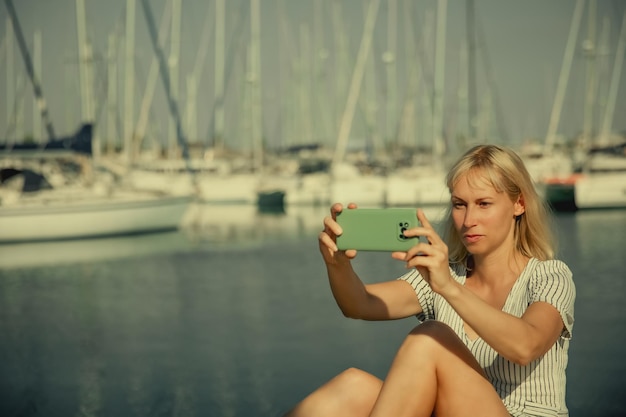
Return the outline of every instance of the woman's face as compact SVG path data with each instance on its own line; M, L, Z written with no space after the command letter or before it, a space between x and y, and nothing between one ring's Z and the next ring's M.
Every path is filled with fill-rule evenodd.
M512 201L506 193L497 191L480 168L461 176L452 189L452 215L456 230L469 253L475 256L485 256L498 251L504 251L508 252L514 248L514 236L515 218L524 212L523 200Z

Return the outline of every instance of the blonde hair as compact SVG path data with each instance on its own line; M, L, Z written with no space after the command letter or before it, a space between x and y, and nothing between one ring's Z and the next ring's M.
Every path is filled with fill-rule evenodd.
M513 150L495 145L478 145L469 150L453 165L446 178L446 183L451 193L458 180L464 175L475 173L480 169L481 176L487 179L497 192L505 192L513 202L522 197L526 211L516 218L514 236L516 248L521 254L541 260L553 259L556 251L556 241L551 222L550 210L547 204L537 193L532 180L522 160ZM469 254L455 228L451 213L452 205L449 205L443 232L449 251L450 262L467 264Z

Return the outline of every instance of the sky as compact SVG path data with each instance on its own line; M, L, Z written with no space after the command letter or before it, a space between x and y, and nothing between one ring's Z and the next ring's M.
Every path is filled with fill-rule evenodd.
M568 78L560 78L577 0L474 0L476 48L467 48L466 0L381 0L374 21L371 46L361 82L355 90L358 97L348 139L353 146L397 142L426 147L433 145L433 103L442 100L444 138L451 147L472 133L481 141L517 145L531 140L544 142L560 85L566 86L556 132L568 140L581 133L586 125L593 131L600 130L608 102L618 41L626 2L618 0L584 1ZM348 120L348 89L355 71L369 0L260 0L260 71L251 70L251 0L226 0L225 18L224 143L232 148L248 148L259 134L266 144L277 147L318 141L333 146L337 141L341 119ZM135 4L135 43L132 111L125 109L124 45L126 0L84 0L87 36L93 52L92 68L94 117L98 134L110 143L122 143L127 119L136 126L155 56L141 0ZM81 92L76 0L13 0L30 53L34 55L35 32L41 35L41 84L57 136L73 132L88 115ZM186 140L210 145L214 137L216 100L215 75L215 0L181 0L180 43L178 69L176 104L180 112ZM4 1L0 6L0 131L3 138L46 135L35 132L33 93L17 44L7 47L9 17ZM173 139L164 86L159 78L150 106L145 143L164 144ZM626 78L619 73L611 129L615 132L626 131ZM150 8L158 27L168 0L149 0ZM470 99L468 83L470 49L475 63L476 94ZM168 59L174 50L169 33L161 48ZM437 44L436 29L445 26L445 41ZM255 114L260 114L262 133L255 133ZM198 76L194 88L188 88L194 67ZM111 54L109 39L116 39L117 53ZM260 93L260 106L254 107L254 92ZM443 57L436 66L437 51L444 51ZM445 4L445 19L436 19ZM595 94L586 95L590 84ZM476 117L470 121L471 107Z

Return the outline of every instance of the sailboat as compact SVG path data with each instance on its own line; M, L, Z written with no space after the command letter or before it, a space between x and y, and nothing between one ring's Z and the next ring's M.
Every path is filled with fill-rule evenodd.
M574 201L574 183L577 179L571 156L556 145L557 137L557 132L572 65L576 44L583 13L584 0L577 0L572 17L558 80L557 89L551 111L548 130L543 144L526 144L520 149L520 154L535 184L537 191L552 208L558 211L572 211L576 209Z
M578 209L611 208L626 208L626 141L623 137L619 141L611 143L610 136L611 124L617 96L618 87L626 46L626 11L623 17L612 74L607 102L607 108L604 115L600 138L601 145L596 144L589 149L584 163L581 177L576 182L574 188L575 203Z
M189 197L173 197L135 189L122 189L123 178L117 178L112 172L103 172L103 168L95 166L92 153L93 127L89 122L73 135L65 137L57 137L48 115L46 103L41 86L34 71L12 0L5 0L22 55L37 98L48 133L49 139L45 145L15 144L1 146L3 151L0 155L1 178L0 189L0 243L66 239L141 233L177 229L190 201Z

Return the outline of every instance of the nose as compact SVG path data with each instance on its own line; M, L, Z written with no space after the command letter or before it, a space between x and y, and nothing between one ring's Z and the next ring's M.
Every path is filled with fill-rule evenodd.
M475 223L476 213L475 208L471 207L473 206L468 205L465 210L463 222L463 226L466 228L472 227Z

